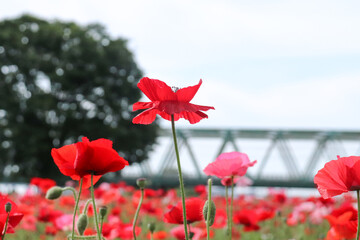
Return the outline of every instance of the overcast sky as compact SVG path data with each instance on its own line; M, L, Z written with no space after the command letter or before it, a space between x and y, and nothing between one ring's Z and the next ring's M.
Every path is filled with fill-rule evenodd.
M129 40L129 46L145 76L162 80L173 86L182 87L197 84L200 78L204 81L192 103L215 106L216 110L208 112L209 118L202 121L194 127L269 128L286 128L356 130L360 130L360 13L360 1L305 0L299 1L279 0L267 1L212 0L182 1L156 0L116 1L104 0L100 1L90 0L10 0L0 7L0 19L20 16L24 13L30 13L43 18L77 22L83 24L98 22L104 25L112 37L123 37ZM184 121L179 121L180 126L190 125ZM162 122L162 126L169 127L169 122Z

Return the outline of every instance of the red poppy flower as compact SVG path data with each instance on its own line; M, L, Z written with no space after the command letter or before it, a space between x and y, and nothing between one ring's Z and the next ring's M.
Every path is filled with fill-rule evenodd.
M138 102L133 105L133 111L144 109L148 109L135 117L132 122L136 124L151 124L155 119L157 114L163 118L170 121L173 114L175 122L176 121L181 118L188 120L192 124L199 122L201 119L209 117L201 111L206 111L210 109L214 109L214 107L208 106L203 106L192 104L190 102L198 90L203 81L201 79L197 85L184 88L173 91L171 87L159 80L151 79L146 77L141 79L138 85L139 88L152 102Z
M258 225L259 219L256 210L243 209L235 213L233 218L235 223L244 225L244 231L255 231L260 229L260 226Z
M360 190L360 175L358 174L360 170L360 156L340 157L338 156L338 160L333 160L325 164L324 168L320 169L316 175L315 174L314 182L317 186L318 190L322 197L326 199L352 190Z
M203 216L202 212L204 204L204 200L197 198L190 198L185 201L186 211L187 223L192 223L194 222L203 220ZM164 221L170 223L178 224L182 224L183 222L183 212L182 203L180 200L177 205L172 208L169 212L165 213L164 217Z
M21 213L17 212L17 205L12 201L6 197L0 197L0 237L4 230L4 229L6 221L8 214L5 209L5 205L8 203L12 204L11 205L11 211L10 211L6 233L14 233L14 227L17 226L23 217L23 213Z
M331 215L326 216L326 218L329 222L331 226L332 231L335 231L336 235L340 236L342 240L343 239L351 239L355 238L357 230L357 212L354 213L353 211L347 211L342 214L337 216L335 215L329 214Z
M203 170L206 175L213 175L219 177L217 178L222 178L232 176L241 176L245 175L248 168L249 167L253 166L257 161L250 162L249 158L248 158L247 154L238 152L229 152L227 153L223 153L219 155L217 159L213 162L207 165L207 167Z
M79 180L83 177L83 188L87 188L91 186L90 177L93 172L94 176L94 184L98 181L101 176L106 173L118 171L124 168L128 163L126 160L119 156L117 152L112 147L112 141L105 139L101 139L90 141L86 137L82 137L82 142L78 142L73 144L64 146L58 149L52 148L51 154L55 162L62 174L69 176L74 180Z

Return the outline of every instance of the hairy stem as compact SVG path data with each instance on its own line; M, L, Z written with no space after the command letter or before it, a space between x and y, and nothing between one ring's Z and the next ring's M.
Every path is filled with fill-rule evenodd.
M174 144L176 155L177 160L178 176L179 174L180 191L182 200L183 216L183 220L185 235L185 239L188 240L189 240L188 234L187 223L186 210L185 197L185 193L183 179L182 175L181 166L178 148L176 135L175 126L174 116L172 114L171 117L171 121L173 137Z
M94 192L93 176L93 172L91 175L91 196L93 204L94 215L96 228L97 230L98 239L101 240L101 232L99 228L97 212L96 208Z
M210 238L210 224L209 224L211 209L211 188L212 182L211 178L209 179L208 180L208 210L206 222L207 232L207 240L211 239Z
M234 190L234 176L231 176L231 196L230 211L230 226L229 224L230 228L230 239L232 239L232 227L233 223L232 225L233 217L233 206Z
M230 232L229 234L230 228L230 219L229 206L228 191L228 186L225 186L225 193L226 205L227 221L227 229L226 233L229 237L230 236Z
M65 190L72 190L74 194L75 200L76 201L74 209L73 218L72 232L71 235L72 239L74 239L75 231L75 220L77 212L79 202L82 189L83 179L82 177L80 180L79 193L77 197L76 196L75 190L72 188L65 188Z
M133 234L134 240L136 240L136 233L135 231L137 219L140 211L141 206L143 201L144 195L144 188L139 189L141 190L141 197L136 211L133 222Z
M9 213L8 211L7 216L4 228L3 233L1 239L2 240L6 239L5 238L6 232L7 231L7 227L9 219L10 211Z

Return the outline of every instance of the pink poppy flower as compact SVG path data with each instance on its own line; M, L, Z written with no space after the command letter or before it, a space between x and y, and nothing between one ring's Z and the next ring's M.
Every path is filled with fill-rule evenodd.
M219 155L217 159L213 162L207 165L207 167L203 170L206 175L213 175L219 177L217 178L222 178L232 176L243 176L245 175L248 168L249 167L253 166L257 161L250 162L249 158L248 158L247 154L238 152L229 152L227 153L223 153Z
M170 232L171 235L178 240L184 240L185 238L185 234L184 227L180 225L176 227L171 229ZM188 226L188 232L192 232L193 234L192 240L199 240L202 236L203 235L202 233L203 231L199 228L195 227L191 227L191 230Z

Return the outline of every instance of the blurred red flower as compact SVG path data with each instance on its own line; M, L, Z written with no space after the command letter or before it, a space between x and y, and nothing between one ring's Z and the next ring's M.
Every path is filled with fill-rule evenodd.
M170 234L175 238L178 240L185 240L185 234L184 227L182 226L178 226L176 227L171 229ZM188 226L188 232L191 232L193 235L192 240L197 240L201 239L202 236L203 238L203 230L199 228L195 227L191 227L191 230ZM206 238L206 235L205 236Z
M222 178L232 176L243 176L245 175L248 168L249 167L253 166L257 161L250 162L249 158L248 158L247 154L238 152L226 152L228 153L223 153L219 155L215 161L207 165L205 169L203 170L206 175L213 175L219 177L217 178Z
M340 239L351 239L355 238L357 230L357 218L356 213L354 216L354 213L350 211L344 213L339 216L328 215L326 218L329 222L331 226L332 231L334 231L336 235L340 237Z
M0 197L0 237L4 231L6 221L8 214L9 214L9 218L6 233L14 233L14 227L16 227L24 216L23 213L21 213L17 212L17 205L11 200L4 196ZM12 204L11 205L11 209L10 213L6 213L5 206L8 203Z
M192 124L198 123L201 119L209 117L201 111L206 111L210 109L214 109L214 107L208 106L203 106L192 104L190 102L198 90L203 81L201 79L197 85L174 90L165 83L159 80L143 77L138 84L139 89L152 101L150 102L138 102L133 105L133 111L143 109L147 109L135 117L132 122L136 124L150 124L155 120L157 113L163 118L170 121L171 119L171 115L174 115L174 120L176 121L181 118L188 120Z
M151 236L150 231L147 235L147 239L155 239L159 240L162 239L166 239L168 238L168 234L166 231L160 230L162 231L154 232L152 237L154 238L151 238Z
M64 146L58 149L52 148L51 154L55 162L62 174L69 176L74 180L79 180L83 177L83 188L87 188L91 186L90 177L93 172L94 176L94 184L98 181L101 176L106 173L118 171L124 168L128 163L126 160L119 156L117 152L112 147L112 141L105 139L100 139L92 141L85 137L83 137L82 142L78 142L73 144Z
M189 224L194 222L203 220L203 216L202 212L205 201L199 198L190 198L185 201L186 211L187 223L190 223ZM177 205L171 208L169 212L165 213L164 217L164 221L168 223L181 224L183 223L183 212L182 203L180 200Z
M235 223L244 225L244 231L255 231L260 229L260 227L258 224L259 221L258 216L255 210L246 209L242 209L242 210L235 212L233 219Z
M323 168L319 170L317 174L315 175L314 182L317 186L318 190L322 197L326 199L352 190L360 190L360 175L358 174L360 170L360 156L340 157L338 156L338 160L333 160L325 164Z
M38 187L42 193L46 193L48 189L56 185L56 182L54 180L47 178L34 177L30 179L30 184Z
M203 197L205 196L206 198L207 192L207 186L202 184L198 185L197 184L194 188L194 191L199 195L201 196L199 197Z

